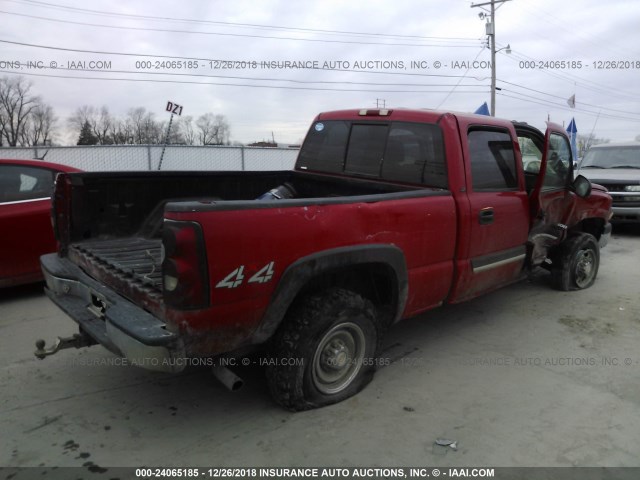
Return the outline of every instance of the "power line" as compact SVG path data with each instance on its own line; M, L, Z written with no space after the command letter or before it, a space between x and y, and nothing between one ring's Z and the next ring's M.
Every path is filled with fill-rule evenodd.
M306 81L302 80L255 77L228 76L209 74L187 74L170 72L129 71L123 70L111 70L103 73L114 73L151 75L185 76L239 80L262 81L273 81L303 84L333 84L364 85L388 87L411 87L422 86L422 84L406 83L355 82L351 81ZM4 43L29 47L71 52L120 56L133 56L172 59L211 61L213 59L118 52L75 49L23 43L4 40L0 40L0 43ZM399 72L387 72L347 69L317 69L319 70L360 73L394 75L429 77L460 78L459 83L465 78L475 79L481 81L486 77L466 77L467 70L464 75L431 74ZM96 80L145 81L141 79L115 78L117 79L72 76L27 74L22 72L6 71L4 73L21 74L36 76L48 76L56 78L62 78ZM519 88L555 98L565 100L562 96L555 95L501 79L500 82ZM259 88L289 88L284 86L255 85L226 83L207 83L212 85L235 86L245 86ZM435 90L385 90L386 92L399 93L445 93L445 91ZM425 86L426 88L460 86L480 88L484 86L467 84L463 85L434 84ZM310 87L306 90L322 90L376 92L381 90L333 89L326 89ZM580 102L584 105L616 112L634 115L634 112L613 109ZM551 102L541 103L546 100L529 97L546 106L565 107ZM155 83L184 83L207 84L206 82L172 82L168 80L162 80ZM71 69L60 68L56 70L95 72L95 70ZM475 92L466 90L459 93L474 93ZM626 117L620 117L610 116L612 118L629 119ZM524 95L519 92L511 92L517 95ZM476 93L483 93L479 89ZM517 98L506 95L504 97ZM476 58L481 54L481 50Z
M256 38L265 39L309 42L320 43L354 44L363 45L390 46L421 47L441 47L445 46L449 48L466 48L475 47L478 45L454 45L434 44L400 43L387 43L343 40L316 39L292 37L278 37L263 35L231 33L213 32L144 27L135 27L116 25L108 25L51 18L25 14L3 11L0 10L0 13L22 17L59 23L111 29L133 31L146 31L168 33L198 34L229 37Z
M61 75L27 73L8 70L0 70L0 72L17 75L23 75L37 77L100 81L117 81L157 83L180 84L213 85L255 88L265 88L291 90L326 91L382 93L444 93L447 91L437 90L403 90L365 89L341 89L337 88L303 87L288 86L268 85L243 84L219 82L202 82L182 80L146 79L122 78L96 77ZM475 90L471 91L458 91L458 93L472 93L476 94L480 91Z
M224 60L210 58L167 55L162 55L143 53L121 52L90 50L61 47L57 47L4 40L0 39L0 43L4 43L9 44L49 50L89 54L134 57L143 57L176 60L211 61L222 61ZM459 78L466 76L462 75L434 74L401 72L378 71L347 69L327 69L319 68L314 71L327 71L348 72L383 75L397 75L423 77ZM481 81L487 77L472 77L468 76L465 78L472 78Z
M547 107L551 106L562 110L574 112L575 111L592 116L599 116L610 119L631 121L640 123L640 119L636 118L625 117L582 109L574 108L576 109L570 108L564 105L527 95L517 92L509 92L526 98L522 98L500 92L499 90L498 94L504 97L526 102L541 105Z
M42 69L53 71L86 72L105 74L112 74L114 73L132 75L170 76L187 77L212 78L269 82L286 82L300 84L359 85L373 86L392 87L454 87L459 86L481 88L485 88L485 85L469 84L435 84L413 83L392 83L370 82L344 81L320 80L301 80L285 78L255 77L193 73L166 72L131 70L98 70L79 68L69 68L59 67L55 68L47 67L42 67ZM23 72L15 72L19 75Z
M448 99L453 93L463 80L470 69L470 68L471 67L467 68L465 72L460 78L457 85L453 86L451 90L440 103L435 109L439 109ZM484 45L473 60L477 60L480 55L483 51L484 49ZM472 63L471 61L470 66Z
M565 100L568 98L561 96L552 94L541 91L511 82L500 79L500 82L506 84L544 95L563 100ZM579 104L605 110L621 113L633 115L640 115L640 113L622 110L615 109L587 103L580 100ZM502 88L503 91L509 91L508 89ZM518 93L517 91L512 93Z
M112 12L74 7L33 0L6 0L15 3L31 4L47 8L60 9L70 11L75 11L92 15L132 18L150 20L193 23L248 28L307 32L325 34L349 35L415 39L456 41L474 41L478 38L425 36L361 32L306 28L244 23L217 21L197 19L175 18L133 14L125 14L117 12Z

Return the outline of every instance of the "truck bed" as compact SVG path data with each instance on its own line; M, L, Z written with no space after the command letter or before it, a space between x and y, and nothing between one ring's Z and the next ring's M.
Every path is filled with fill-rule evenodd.
M69 174L70 191L64 194L69 204L56 206L69 209L74 214L67 217L63 236L59 239L64 247L99 239L129 238L134 237L159 238L164 205L169 202L206 201L244 201L253 202L257 197L273 188L288 182L294 186L297 192L296 199L314 199L361 196L413 191L426 187L314 174L301 172L110 172Z
M278 201L255 201L259 195L287 181L296 188L296 201L314 204L361 201L363 197L376 201L390 198L395 194L427 192L437 190L422 186L321 175L304 172L158 172L108 173L74 173L69 177L66 201L57 204L56 209L69 208L72 214L63 215L68 223L59 226L61 251L93 278L109 286L138 304L143 303L150 309L162 303L162 230L166 207L170 203L174 209L181 205L189 211L213 208L237 208L276 207L283 204Z

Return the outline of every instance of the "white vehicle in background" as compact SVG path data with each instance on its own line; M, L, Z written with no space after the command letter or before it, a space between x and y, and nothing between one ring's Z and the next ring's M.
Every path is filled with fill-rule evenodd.
M640 223L640 142L629 142L627 143L610 143L593 146L586 153L580 164L578 173L588 178L593 183L600 184L608 189L613 201L612 208L614 215L611 222L626 223Z

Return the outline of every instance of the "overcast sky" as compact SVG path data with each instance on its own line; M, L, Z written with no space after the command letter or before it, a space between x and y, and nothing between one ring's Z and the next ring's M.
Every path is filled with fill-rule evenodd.
M486 47L485 20L479 18L482 9L465 0L282 1L278 0L192 1L47 0L1 0L0 75L25 74L33 83L33 90L55 109L61 127L76 108L83 105L108 106L112 114L123 117L129 108L141 106L156 113L157 119L169 119L164 107L169 99L183 106L183 114L195 117L207 112L225 115L229 120L232 141L249 142L272 138L281 143L300 143L313 117L322 111L346 108L375 108L376 102L389 108L399 107L473 111L490 98L490 52ZM499 47L511 46L512 53L498 52L496 116L524 121L543 129L547 118L566 126L574 116L579 132L619 141L632 140L640 134L640 5L637 0L587 0L558 2L551 0L508 0L496 13L496 41ZM286 68L277 62L304 62L308 68ZM24 68L26 61L39 62L40 69ZM100 70L88 62L102 62L111 69ZM574 110L566 102L575 94ZM71 139L64 136L58 140L68 143ZM233 61L227 65L213 60Z

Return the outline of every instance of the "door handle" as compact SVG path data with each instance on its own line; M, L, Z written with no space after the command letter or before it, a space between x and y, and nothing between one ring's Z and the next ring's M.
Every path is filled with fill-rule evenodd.
M482 209L481 209L479 213L479 224L484 225L492 224L494 220L494 211L492 207L486 207Z

